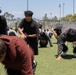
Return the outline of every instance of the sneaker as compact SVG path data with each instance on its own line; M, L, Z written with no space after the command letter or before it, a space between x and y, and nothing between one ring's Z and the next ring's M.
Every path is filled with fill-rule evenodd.
M67 55L66 52L63 52L62 56L66 56Z
M53 45L50 45L50 47L53 47Z
M74 53L74 57L76 57L76 53Z
M35 74L36 69L37 65L37 63L34 59L33 64L33 73Z

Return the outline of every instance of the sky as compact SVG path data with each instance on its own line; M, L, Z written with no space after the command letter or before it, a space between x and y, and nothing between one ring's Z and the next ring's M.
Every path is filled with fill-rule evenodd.
M69 14L73 14L73 9L74 9L74 13L76 13L76 9L75 11L76 6L75 3L76 5L76 0L74 0L74 2L73 4L73 0L4 0L0 0L0 8L2 11L1 15L2 14L4 14L6 12L12 13L15 17L23 18L24 16L24 11L26 11L27 9L27 1L28 1L28 10L31 10L34 14L33 17L39 19L43 19L43 18L46 13L48 18L53 18L51 17L57 16L59 19L60 15L61 12L61 18L62 16L63 18L63 12L64 12L64 16L68 15ZM61 4L61 8L59 8L59 4ZM63 11L63 7L64 7L64 11ZM63 5L64 2L64 6ZM60 13L60 9L61 11ZM74 4L74 7L73 6Z

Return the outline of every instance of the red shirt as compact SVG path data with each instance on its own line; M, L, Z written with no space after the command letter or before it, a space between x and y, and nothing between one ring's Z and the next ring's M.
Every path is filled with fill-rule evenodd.
M33 55L32 49L28 46L24 40L18 37L14 36L11 36L4 35L0 36L0 37L5 43L7 47L6 56L4 61L3 62L6 66L8 68L20 71L22 72L22 75L33 75L32 65Z

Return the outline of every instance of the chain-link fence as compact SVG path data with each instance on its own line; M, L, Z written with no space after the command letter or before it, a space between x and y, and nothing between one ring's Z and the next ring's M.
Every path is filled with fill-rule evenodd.
M43 26L43 29L51 29L52 27L63 26L69 24L76 24L76 20L74 19L75 20L67 21L63 21L65 20L59 21L54 21L48 20L50 21L46 20L47 21L42 20L41 22Z

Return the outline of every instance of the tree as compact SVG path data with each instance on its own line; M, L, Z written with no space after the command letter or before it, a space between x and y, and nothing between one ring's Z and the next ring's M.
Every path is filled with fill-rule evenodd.
M53 22L58 21L57 15L56 17L55 15L52 19L52 21L55 21Z
M8 21L14 20L13 19L14 17L15 16L10 13L6 12L5 11L4 16Z
M73 16L73 20L74 18L76 21L76 14L74 14Z

